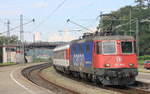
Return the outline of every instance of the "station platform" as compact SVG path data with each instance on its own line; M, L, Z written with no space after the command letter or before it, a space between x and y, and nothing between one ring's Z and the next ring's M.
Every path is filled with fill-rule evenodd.
M4 67L0 67L0 94L55 94L49 90L46 89L38 86L29 81L21 75L21 70L24 68L35 65L40 64L42 63L34 63L32 64L20 65L16 65Z

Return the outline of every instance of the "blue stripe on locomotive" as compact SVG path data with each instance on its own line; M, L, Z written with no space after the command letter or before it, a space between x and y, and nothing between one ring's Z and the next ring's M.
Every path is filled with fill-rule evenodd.
M90 67L92 66L92 60L93 46L93 42L85 42L81 43L76 43L72 44L71 49L71 54L72 60L71 60L73 65L75 66Z

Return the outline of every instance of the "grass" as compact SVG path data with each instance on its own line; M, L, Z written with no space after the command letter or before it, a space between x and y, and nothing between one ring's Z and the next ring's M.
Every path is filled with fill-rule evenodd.
M37 63L38 62L48 62L48 60L46 59L36 58L38 59L35 59L32 61Z
M138 64L143 65L145 60L138 60Z
M146 73L150 73L150 70L144 69L144 66L143 65L145 60L139 60L138 63L138 71L141 72Z
M13 62L9 63L0 63L0 67L6 66L15 65L17 63L11 63Z
M150 73L150 70L144 69L138 69L139 72L148 73Z

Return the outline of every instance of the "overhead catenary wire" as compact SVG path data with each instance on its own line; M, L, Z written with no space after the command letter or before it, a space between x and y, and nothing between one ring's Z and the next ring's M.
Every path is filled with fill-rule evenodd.
M67 23L69 23L69 22L82 28L88 31L93 32L92 30L88 28L77 23L69 19L67 19Z
M63 0L51 13L44 19L31 31L35 31L37 29L43 24L47 21L47 19L51 18L54 14L55 13L62 7L67 0Z
M17 26L16 26L10 29L9 32L14 30L20 28L20 25L19 25ZM32 20L23 24L24 25L26 25L30 23L35 21L33 18ZM1 32L0 34L4 34L8 32L9 31L3 31L5 32Z

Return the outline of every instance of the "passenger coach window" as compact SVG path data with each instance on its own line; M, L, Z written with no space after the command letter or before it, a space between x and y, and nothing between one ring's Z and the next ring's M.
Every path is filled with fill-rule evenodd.
M108 42L103 42L103 49L102 47L103 51L103 54L115 54L116 52L116 43L113 41L106 41Z
M121 42L122 52L123 53L133 53L133 46L132 42L128 42L130 41L126 42Z

